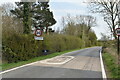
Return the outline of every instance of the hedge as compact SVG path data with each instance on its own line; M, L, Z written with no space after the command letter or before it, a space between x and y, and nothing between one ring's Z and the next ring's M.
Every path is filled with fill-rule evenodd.
M2 48L3 56L3 61L5 61L9 63L23 61L25 61L35 57L42 56L44 55L42 51L43 50L49 50L48 54L49 53L50 54L55 52L59 52L67 50L75 49L80 48L81 48L83 44L84 45L81 39L77 37L65 35L58 34L52 35L44 35L44 39L45 40L41 41L34 40L34 35L30 34L32 35L18 34L13 34L12 36L6 37L5 38L3 41L3 50Z

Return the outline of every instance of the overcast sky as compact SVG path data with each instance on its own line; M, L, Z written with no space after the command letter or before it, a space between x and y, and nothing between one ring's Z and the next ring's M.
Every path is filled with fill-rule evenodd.
M87 4L84 2L87 0L50 0L49 4L50 6L50 10L53 11L54 17L57 21L57 23L53 26L51 27L56 28L61 26L61 24L60 24L62 16L67 16L67 14L70 14L71 16L80 15L91 15L97 18L97 26L93 28L92 28L95 32L99 40L101 37L101 33L103 33L108 34L109 32L109 31L106 24L103 20L101 16L99 15L101 14L94 14L90 13L87 7ZM1 4L5 3L6 2L11 2L13 3L17 1L21 1L19 0L1 0L0 3Z

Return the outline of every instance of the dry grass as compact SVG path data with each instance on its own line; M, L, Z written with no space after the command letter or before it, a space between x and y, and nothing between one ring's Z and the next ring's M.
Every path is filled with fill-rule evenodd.
M112 57L113 55L113 59L114 58L116 62L115 61L116 65L118 62L118 58L117 49L111 46L111 47L106 48L105 51L107 53L111 55Z

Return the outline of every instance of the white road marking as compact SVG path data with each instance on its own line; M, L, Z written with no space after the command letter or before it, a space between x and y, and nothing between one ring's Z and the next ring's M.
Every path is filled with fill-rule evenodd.
M32 65L39 62L38 60L37 62L35 62L24 65L17 67L7 70L6 70L2 72L0 72L0 74L3 74L17 69L22 68L27 66Z
M69 57L69 59L67 59L62 62L56 62L58 63L54 62L49 62L47 61L57 58L55 57L53 58L40 61L40 63L49 64L64 64L69 61L73 59L75 57L71 56L61 56L62 57L67 57L65 58ZM59 58L60 56L56 56Z
M107 80L106 73L104 67L102 56L101 49L100 51L100 61L101 65L102 73L103 80Z
M0 74L3 74L11 71L16 70L20 68L21 68L35 64L40 62L41 61L37 61L32 63L27 64L17 67L7 70L6 70L2 72L0 72ZM64 62L63 62L59 64L63 64L69 61L75 57L71 57L71 59L69 59ZM48 59L47 59L45 60L50 60ZM56 57L57 57L57 56L56 55ZM54 58L55 58L55 57L54 56Z

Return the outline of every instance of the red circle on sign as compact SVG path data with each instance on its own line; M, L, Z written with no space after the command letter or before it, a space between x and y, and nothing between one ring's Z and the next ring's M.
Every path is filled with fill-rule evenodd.
M34 34L36 35L34 36L40 37L42 35L42 31L40 29L36 29Z
M120 28L116 28L115 30L115 34L118 36L120 36L120 34L117 33L117 30L120 30Z

